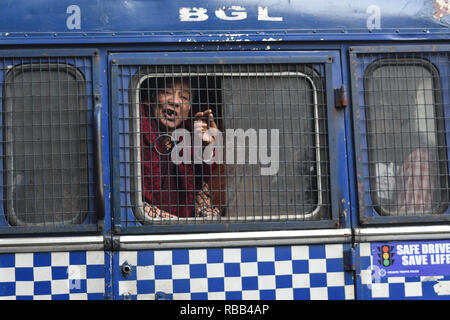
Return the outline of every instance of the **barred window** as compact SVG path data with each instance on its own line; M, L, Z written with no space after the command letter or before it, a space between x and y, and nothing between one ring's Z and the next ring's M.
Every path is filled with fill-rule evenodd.
M122 225L170 223L196 223L321 220L330 218L329 182L329 164L327 146L326 108L324 102L325 91L322 76L310 65L199 65L181 66L167 65L151 67L120 67L119 75L125 80L133 70L139 69L131 77L130 86L126 89L129 99L123 105L121 138L123 151L121 160L122 194L129 194L130 205L121 207L132 210L133 216L122 214Z
M373 61L367 68L364 78L365 115L370 187L374 207L381 215L419 215L444 213L448 206L448 181L445 119L441 95L439 72L429 61L423 59L398 57Z
M87 92L88 82L83 74L90 72L90 60L80 59L77 67L65 62L65 58L41 58L39 59L23 59L22 63L11 63L6 60L2 61L5 72L3 90L2 122L3 128L3 161L2 172L4 184L3 192L4 208L9 224L15 226L42 226L49 227L78 224L86 220L88 214L93 215L92 200L92 134L90 125L92 108L88 98L91 93Z

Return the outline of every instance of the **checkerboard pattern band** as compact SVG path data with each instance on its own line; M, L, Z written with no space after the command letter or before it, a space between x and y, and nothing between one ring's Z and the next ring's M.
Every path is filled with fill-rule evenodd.
M327 245L297 246L196 249L154 250L122 252L114 253L114 267L117 273L124 263L132 266L132 271L127 278L121 276L115 294L118 298L139 299L155 299L155 294L162 291L167 299L178 299L223 300L227 299L246 300L275 299L280 300L305 299L354 299L354 288L352 274L344 272L343 257L343 245Z
M0 299L15 299L19 300L26 299L60 299L65 300L104 299L105 285L105 253L102 251L90 251L88 252L63 252L41 253L22 253L0 254Z
M373 269L370 243L363 243L359 245L359 256L360 276L357 277L358 299L391 299L395 300L408 299L450 299L450 276L422 276L400 277L381 277L377 276Z

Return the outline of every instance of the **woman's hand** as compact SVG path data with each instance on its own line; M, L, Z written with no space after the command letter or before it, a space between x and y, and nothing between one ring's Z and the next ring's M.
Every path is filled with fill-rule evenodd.
M217 129L217 126L214 120L214 117L211 109L209 109L202 112L199 112L194 115L195 119L194 120L194 132L195 134L199 133L200 134L201 132L202 140L204 143L209 144L214 143L215 139L212 135L207 132L208 129Z
M212 205L211 200L209 186L207 183L204 183L202 189L197 194L195 201L196 216L201 217L219 219L221 216L220 210Z
M154 218L173 219L177 219L178 217L169 213L169 212L163 210L153 205L148 204L145 201L143 207L145 215L150 218Z

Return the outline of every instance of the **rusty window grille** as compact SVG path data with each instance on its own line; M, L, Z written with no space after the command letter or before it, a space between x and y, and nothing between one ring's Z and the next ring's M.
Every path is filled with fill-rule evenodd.
M382 216L420 216L444 213L448 208L449 195L447 149L445 119L440 76L436 67L426 59L398 54L388 58L373 60L365 66L363 95L365 102L363 113L365 128L364 135L367 143L364 147L368 155L365 165L369 168L366 174L370 188L367 192L371 197L374 209ZM368 55L367 60L361 59L362 64L371 59Z
M51 58L18 58L2 60L3 87L2 94L2 147L3 207L9 226L19 226L63 227L85 223L95 223L93 203L92 104L91 62L89 58L75 58L53 57Z
M120 149L121 226L191 223L197 224L239 222L283 221L316 221L330 218L330 196L325 95L321 66L300 64L240 65L191 65L119 66L119 92ZM187 136L175 139L158 112L163 110L164 116L175 122L180 113L172 111L158 99L160 93L168 92L179 80L183 89L188 88L190 108L184 122L178 126ZM215 137L214 144L195 143L195 114L211 109L219 136ZM173 154L183 155L191 150L191 164L173 164ZM192 149L181 147L180 141L190 141ZM208 146L214 146L212 153L206 151Z

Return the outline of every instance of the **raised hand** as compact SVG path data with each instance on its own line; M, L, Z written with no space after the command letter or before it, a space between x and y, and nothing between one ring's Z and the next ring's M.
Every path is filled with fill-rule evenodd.
M214 117L211 109L208 109L202 112L197 112L194 116L194 133L197 134L201 134L202 138L202 141L207 144L214 143L215 139L212 135L207 132L208 129L217 129L217 126L214 120Z

